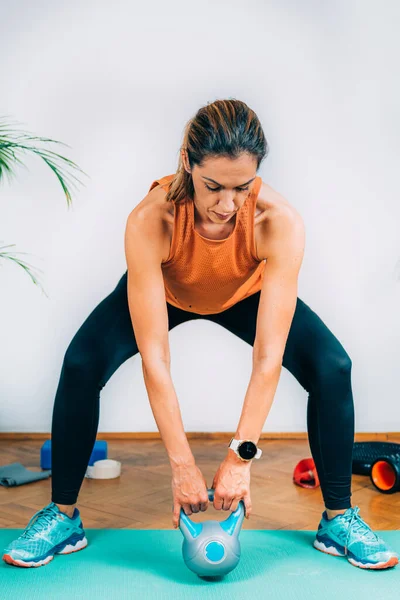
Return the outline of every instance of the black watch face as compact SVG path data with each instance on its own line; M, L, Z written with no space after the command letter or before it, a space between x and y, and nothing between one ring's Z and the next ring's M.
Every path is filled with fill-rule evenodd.
M253 459L257 452L257 448L255 444L253 442L249 441L245 441L239 445L238 451L240 456L244 459L247 460Z

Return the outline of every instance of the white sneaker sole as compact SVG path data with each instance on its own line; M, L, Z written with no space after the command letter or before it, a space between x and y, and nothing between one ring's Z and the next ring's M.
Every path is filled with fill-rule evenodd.
M396 566L400 560L395 556L391 556L388 560L377 563L363 563L359 562L352 558L347 556L347 560L354 566L365 569L382 569ZM344 557L346 554L341 553L333 546L327 546L323 543L315 539L312 545L317 549L325 553L336 556Z
M38 567L43 566L49 563L54 557L54 555L50 555L44 559L40 561L24 561L20 559L16 559L11 556L11 554L4 554L2 558L4 562L11 565L23 567ZM64 549L54 554L69 554L84 549L88 544L86 537L82 538L84 539L78 541L75 545L67 544Z

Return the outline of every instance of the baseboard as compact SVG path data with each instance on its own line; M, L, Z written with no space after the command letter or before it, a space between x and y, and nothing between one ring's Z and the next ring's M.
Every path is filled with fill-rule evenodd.
M114 440L126 440L161 439L160 432L98 432L97 439L109 441ZM47 432L0 432L0 440L18 440L22 441L31 440L44 440L51 439L51 434ZM400 432L361 432L355 434L355 441L400 441ZM259 440L278 440L282 439L287 440L307 440L308 436L307 432L262 432ZM192 439L229 440L233 436L235 432L186 432L187 438Z

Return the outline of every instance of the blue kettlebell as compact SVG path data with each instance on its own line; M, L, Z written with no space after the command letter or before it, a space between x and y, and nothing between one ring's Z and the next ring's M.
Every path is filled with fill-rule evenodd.
M232 512L228 518L222 522L210 520L194 524L181 507L179 527L184 537L182 552L183 558L187 567L199 576L222 576L233 570L237 565L240 559L240 543L238 538L245 514L245 506L241 499L236 510ZM214 489L210 488L208 492L209 501L214 502Z

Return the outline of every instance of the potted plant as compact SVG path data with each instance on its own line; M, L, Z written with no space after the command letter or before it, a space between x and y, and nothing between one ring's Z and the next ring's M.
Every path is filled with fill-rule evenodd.
M68 209L72 204L72 197L70 189L75 185L72 179L82 183L74 174L68 171L78 171L87 176L82 169L72 161L65 157L53 151L46 148L43 144L58 144L70 147L62 142L47 138L35 136L21 131L17 131L11 128L16 124L7 122L7 116L0 117L0 183L6 174L11 179L15 174L14 170L17 165L25 166L19 157L26 153L33 153L41 158L51 169L59 181L66 198ZM5 250L16 245L12 244L2 246L2 242L0 239L0 267L3 260L11 260L25 270L31 278L34 284L41 286L30 268L29 264L16 257L16 254L27 254L20 252L10 252Z

